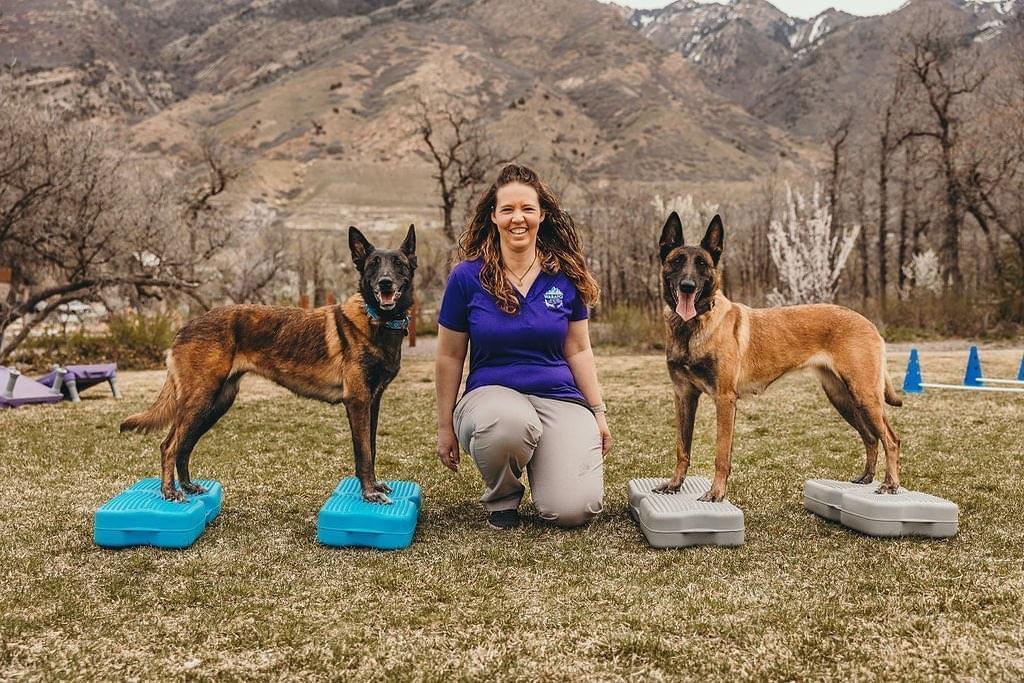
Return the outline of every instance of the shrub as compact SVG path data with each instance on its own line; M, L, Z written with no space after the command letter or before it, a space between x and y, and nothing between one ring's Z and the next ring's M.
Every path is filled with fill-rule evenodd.
M148 315L130 313L113 315L108 322L108 336L112 348L138 364L149 365L162 365L164 361L164 353L170 346L174 336L175 326L169 317L159 313Z
M623 347L631 350L646 351L664 349L665 337L665 324L661 311L653 312L627 305L619 305L611 307L603 307L597 311L596 319L591 325L591 339L595 346Z
M1024 255L1016 251L1006 250L1003 270L995 285L994 291L997 307L997 314L1001 320L1010 323L1024 324Z
M111 362L116 362L121 369L150 369L164 367L164 354L173 339L174 323L169 317L160 314L144 315L131 313L113 316L109 321L107 335L87 334L81 331L70 334L52 333L29 338L11 357L12 363L29 371L43 372L49 369L55 363L63 365Z

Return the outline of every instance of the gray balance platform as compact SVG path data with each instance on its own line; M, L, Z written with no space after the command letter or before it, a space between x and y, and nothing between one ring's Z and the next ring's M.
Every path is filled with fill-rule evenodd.
M958 529L958 506L951 501L927 494L900 488L896 494L877 494L878 483L863 485L824 479L815 479L804 482L804 507L814 513L867 535L885 537L915 535L936 538L954 537Z
M632 479L628 484L630 512L652 547L673 548L700 545L739 546L744 542L744 520L742 511L727 500L718 503L702 502L697 499L710 489L710 481L704 477L693 476L687 478L679 492L672 494L654 494L653 489L668 480L659 478Z
M804 490L804 507L818 515L831 521L840 522L841 512L841 503L843 494L849 491L864 490L873 491L877 489L877 484L859 484L848 482L823 479L814 479L805 481Z

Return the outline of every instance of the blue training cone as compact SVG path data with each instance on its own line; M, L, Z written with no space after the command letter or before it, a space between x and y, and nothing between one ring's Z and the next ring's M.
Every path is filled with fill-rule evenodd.
M980 380L983 376L977 346L970 346L969 355L963 383L964 386L975 387L983 387L984 383Z
M902 390L905 393L919 394L923 392L922 379L918 352L916 348L912 348L910 354L908 365L904 377Z
M1024 355L1023 354L1018 372L1017 377L1017 381L1024 381Z

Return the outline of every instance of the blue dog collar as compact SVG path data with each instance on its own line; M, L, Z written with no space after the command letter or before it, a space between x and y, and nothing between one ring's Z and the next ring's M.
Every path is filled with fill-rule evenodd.
M372 322L383 325L385 328L394 330L407 331L411 320L411 316L407 315L403 318L384 321L381 318L380 312L364 301L364 309Z

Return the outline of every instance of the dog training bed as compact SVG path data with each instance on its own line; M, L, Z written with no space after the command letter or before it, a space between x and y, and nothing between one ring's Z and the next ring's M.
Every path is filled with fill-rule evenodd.
M97 510L94 519L94 540L97 545L110 548L145 545L163 548L184 548L190 546L203 532L208 524L216 518L222 508L223 492L219 483L211 480L198 480L194 482L205 487L208 492L198 495L188 495L184 502L167 501L160 493L160 481L157 477L142 480L110 500Z
M804 505L808 510L870 536L888 537L914 535L936 538L954 537L958 529L958 506L951 501L928 494L900 488L896 494L875 494L878 484L858 485L828 480L807 480L804 489ZM839 514L837 520L835 514L837 509Z
M391 480L386 482L391 488L391 504L368 503L363 499L358 479L354 477L347 477L339 484L320 510L317 521L317 540L324 545L339 547L368 547L387 550L406 548L412 543L422 499L420 487L412 481Z
M48 387L34 380L11 371L4 367L0 367L0 408L15 407L32 404L43 403L55 403L64 399L60 392L55 393Z
M633 479L629 483L630 514L638 524L651 546L661 548L672 548L699 545L737 546L743 544L745 531L743 513L739 508L726 500L716 503L699 501L698 498L710 489L711 483L706 477L693 476L686 479L679 492L671 494L654 493L652 489L668 480L655 478Z
M79 394L86 389L104 382L108 383L112 391L114 398L121 399L121 394L117 384L116 375L117 365L113 363L109 364L81 364L69 365L62 368L66 371L63 381L60 386L60 392L75 404L80 401ZM40 383L48 387L53 387L58 371L55 366L54 370L38 379Z

